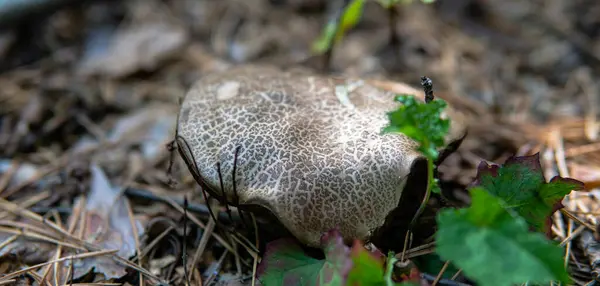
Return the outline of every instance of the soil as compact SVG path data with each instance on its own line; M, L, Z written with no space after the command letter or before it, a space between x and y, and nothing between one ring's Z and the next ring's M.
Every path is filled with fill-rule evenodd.
M449 156L438 169L445 198L435 198L423 223L422 242L434 231L433 213L442 206L469 203L464 188L471 182L481 161L501 163L510 156L543 152L546 175L566 174L587 182L600 182L597 114L600 102L597 79L600 65L600 2L588 0L515 1L441 0L429 5L417 1L399 5L392 13L374 1L367 1L361 20L333 48L330 55L317 55L310 49L324 26L339 12L341 0L106 0L84 1L23 1L21 8L0 2L0 155L0 197L6 200L0 216L29 224L6 211L10 203L48 218L58 219L65 226L76 225L77 201L103 184L101 178L121 188L128 199L132 216L145 225L142 242L129 241L142 249L172 225L173 230L156 245L151 245L140 267L173 284L182 285L187 274L192 280L233 285L249 283L253 260L248 252L240 250L240 258L229 254L218 240L202 233L219 233L234 247L242 248L221 225L210 225L205 199L178 156L170 169L169 143L179 99L199 77L242 64L273 65L283 69L304 68L312 72L384 79L419 86L422 75L433 79L435 92L473 117L473 127L458 151ZM62 254L54 245L39 244L37 252L26 251L29 246L20 241L0 252L0 273L10 273L25 265L48 261ZM578 285L593 278L590 254L575 248ZM106 262L105 273L81 275L77 281L94 282L122 269ZM265 243L284 234L284 229L261 229L261 251ZM197 269L186 274L181 257L182 244L187 245L187 260L197 260ZM139 272L130 270L114 282L139 283ZM594 198L584 202L572 200L573 209L586 205L588 213L598 205ZM27 283L42 279L45 267L36 273L17 277ZM220 223L231 226L226 210L215 203ZM189 200L188 210L198 218L182 219L183 196ZM393 249L400 236L390 235L386 245ZM59 278L65 279L69 268L65 266ZM595 216L584 217L595 227ZM252 231L243 234L253 241Z

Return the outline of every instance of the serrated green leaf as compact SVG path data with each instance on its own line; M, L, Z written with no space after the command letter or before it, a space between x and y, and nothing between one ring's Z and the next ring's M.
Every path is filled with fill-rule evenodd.
M469 208L455 210L449 209L441 211L437 217L439 229L436 235L437 252L442 259L449 260L463 270L466 275L481 285L507 286L526 282L545 283L553 280L568 283L569 277L563 266L563 250L553 242L545 238L542 234L528 231L527 223L520 217L504 209L504 202L482 188L472 188L471 192L472 202Z
M389 124L383 129L382 133L396 133L401 132L419 143L419 150L431 160L435 160L438 155L438 149L444 145L445 137L449 130L451 122L447 119L442 119L441 114L443 110L447 105L445 101L439 99L426 103L417 101L414 96L404 95L400 95L394 99L403 104L394 111L387 113Z
M551 179L549 183L542 185L539 191L539 195L542 199L547 205L552 205L562 200L564 196L571 192L571 190L584 190L584 184L577 180L556 176Z
M311 258L306 256L300 247L290 240L281 240L270 243L263 258L260 263L257 270L257 276L263 285L284 285L281 283L290 283L290 285L304 285L311 281L316 281L319 271L324 263L324 261Z
M303 251L294 241L285 239L273 242L268 244L265 254L258 267L257 272L257 277L264 286L279 285L317 285L340 286L344 285L349 271L352 267L352 261L349 256L350 252L349 248L345 246L339 233L337 230L332 230L324 235L322 239L322 247L325 252L325 260L319 260L306 255Z
M502 166L489 164L482 162L478 168L478 173L472 186L480 186L503 201L506 207L516 211L520 216L524 217L528 224L535 230L549 234L551 226L548 219L554 212L562 207L561 201L570 191L583 189L583 183L572 179L556 177L546 184L539 158L539 153L529 156L511 157Z

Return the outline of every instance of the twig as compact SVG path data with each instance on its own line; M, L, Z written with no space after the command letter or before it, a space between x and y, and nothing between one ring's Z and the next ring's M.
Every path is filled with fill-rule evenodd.
M14 272L6 275L0 278L0 282L5 281L12 278L47 265L49 265L58 262L62 262L66 260L73 259L80 259L93 257L100 256L108 254L114 254L118 252L118 250L102 250L104 251L91 252L73 255L64 257L46 262L31 266Z
M559 244L561 247L566 245L569 241L570 242L585 230L586 228L585 226L581 225L574 231L569 235Z
M255 232L255 245L258 250L259 244L259 238L258 229L256 221L254 214L250 213L252 219ZM256 280L256 274L258 262L258 256L255 256L254 258L253 265L252 284L252 286L255 286Z
M230 251L234 250L233 249L229 243L219 235L215 233L213 235L217 241ZM165 201L166 202L178 211L182 213L183 214L184 212L182 207L178 204L168 197L164 197ZM193 214L187 213L187 218L193 222L201 228L204 229L206 228L206 225L196 218ZM154 187L149 186L145 186L145 189L149 190L151 192L156 194L154 191Z
M7 188L12 178L19 168L20 163L16 160L11 161L11 165L7 171L0 178L0 194Z
M9 233L40 240L48 242L59 245L61 245L74 249L82 250L86 250L86 248L76 245L64 242L33 232L28 231L24 229L20 230L11 228L4 227L0 227L0 232Z
M184 240L182 244L182 256L184 275L186 286L190 286L190 281L188 272L187 257L187 244L186 240L187 236L187 212L188 202L187 197L184 196L184 205L183 209L184 213L183 220L183 232ZM196 268L192 267L192 271Z
M202 237L198 246L194 254L194 256L190 265L191 268L194 269L196 265L198 258L203 254L206 247L209 239L213 233L214 228L216 224L215 225L215 220L209 217L209 221L206 228L204 230Z
M449 265L450 261L446 261L441 269L438 274L436 278L433 282L431 286L436 286L438 282L439 282L443 275L443 274L446 270Z
M0 250L7 246L11 243L13 242L20 237L20 234L14 234L14 235L5 240L1 243L0 244Z
M458 277L462 272L462 268L460 269L458 269L455 274L451 277L451 280L456 280Z
M563 208L559 210L562 212L560 213L562 213L569 218L580 224L593 231L595 231L595 229L593 226L586 222L580 219L574 215L572 214L567 210Z
M131 206L129 201L127 198L123 198L125 202L125 204L127 211L129 220L131 227L136 250L137 253L141 253L140 246L138 230L136 225L135 220ZM139 278L139 286L143 286L144 284L144 278L142 274L138 272ZM142 267L142 259L138 260L138 265L141 269Z

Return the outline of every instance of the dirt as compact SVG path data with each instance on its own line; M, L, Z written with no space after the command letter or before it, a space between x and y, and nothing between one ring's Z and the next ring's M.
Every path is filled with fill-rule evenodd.
M239 273L246 278L252 273L251 250L242 253L240 261L226 251L212 233L207 210L203 197L180 160L176 158L171 174L167 173L170 155L166 147L173 130L169 124L176 112L179 99L200 76L241 64L273 65L286 69L303 67L317 73L343 74L405 82L418 87L422 75L433 79L435 92L449 97L449 101L479 119L458 152L449 157L440 169L443 186L451 198L465 203L464 187L473 179L479 161L501 162L508 156L546 150L547 145L557 150L548 126L562 126L560 137L570 166L597 167L600 148L584 151L579 146L591 146L598 138L597 114L600 101L596 79L600 70L600 3L589 0L516 1L442 0L428 6L418 1L398 6L390 31L390 13L373 1L367 3L362 20L334 47L330 59L311 53L311 47L340 1L311 0L155 0L105 1L96 0L76 4L64 0L35 11L0 19L0 88L0 145L1 161L0 197L49 218L51 209L61 210L62 221L76 210L76 202L90 190L91 171L100 165L112 185L120 187L131 201L131 212L146 226L141 248L169 228L166 238L148 250L142 268L149 268L153 275L182 286L184 274L180 247L187 241L189 261L195 254L199 269L188 276L223 282ZM51 260L58 252L55 245L39 245L41 251L22 264ZM189 209L200 221L190 218L183 228L182 196L189 198ZM20 264L5 259L0 265L2 274L17 270ZM122 281L138 284L139 275L133 270ZM561 172L561 165L548 160L548 173ZM14 256L25 250L18 243L6 252ZM213 230L229 241L231 234L218 226ZM126 210L112 222L129 221ZM218 220L226 224L231 222L223 209ZM82 282L100 280L95 275L79 277ZM0 3L0 16L8 8ZM36 280L35 274L21 279Z

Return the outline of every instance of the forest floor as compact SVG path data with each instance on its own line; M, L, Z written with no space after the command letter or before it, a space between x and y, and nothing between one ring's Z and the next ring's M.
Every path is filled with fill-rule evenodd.
M195 281L209 281L223 285L248 285L252 272L252 255L209 219L204 201L182 161L176 157L171 176L177 184L171 187L167 171L170 155L167 145L172 139L180 96L201 76L244 64L274 65L283 68L303 65L322 72L405 82L418 87L422 75L433 79L435 91L474 118L469 135L458 151L449 157L439 169L446 189L459 199L468 200L463 188L472 181L480 161L502 163L510 156L540 153L546 178L558 175L582 180L591 191L581 195L574 192L565 200L565 206L578 217L574 221L556 214L553 233L570 247L569 263L575 283L583 285L599 274L593 266L598 254L586 248L584 234L596 234L600 194L594 189L600 185L599 92L600 50L600 2L588 0L516 1L442 0L430 5L417 2L399 6L395 27L398 43L395 50L390 43L389 14L376 3L368 3L360 23L349 31L333 51L329 71L317 70L322 58L312 54L311 47L327 21L326 0L110 0L68 4L49 14L40 13L18 22L0 19L0 25L7 28L0 35L0 273L20 274L0 279L2 284L8 280L26 283L45 281L61 285L72 276L78 283L104 281L137 285L139 279L168 281L183 286L182 244L186 243L188 258L197 262L197 269L188 274ZM46 264L86 247L84 239L95 239L95 252L88 259ZM122 258L141 252L144 259L132 258L128 269L103 250L117 244ZM183 226L183 196L189 198L187 225ZM108 236L89 238L97 229L107 226ZM240 254L232 256L228 246Z

